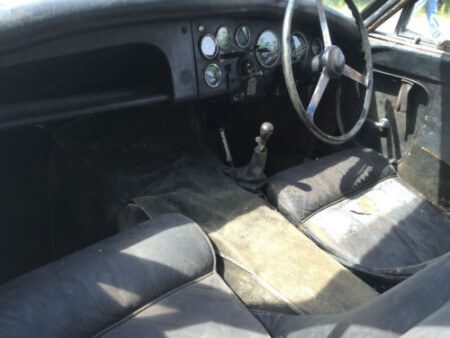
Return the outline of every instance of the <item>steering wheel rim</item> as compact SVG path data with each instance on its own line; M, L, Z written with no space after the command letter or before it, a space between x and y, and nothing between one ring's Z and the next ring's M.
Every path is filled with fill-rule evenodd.
M344 0L351 11L358 27L362 42L362 49L364 54L365 68L366 73L363 75L345 64L345 58L340 48L332 44L330 36L324 8L323 4L321 0L316 1L325 49L323 54L326 61L315 89L310 103L307 109L305 109L298 94L295 82L291 60L291 45L290 47L292 21L296 0L288 0L283 22L282 37L282 64L284 76L288 93L295 110L300 118L314 135L322 141L331 144L341 144L349 141L358 133L366 121L372 97L373 85L373 70L371 50L366 29L362 18L352 0ZM339 77L343 75L361 84L366 87L362 110L358 120L348 133L338 136L330 135L322 131L314 122L314 114L327 85L330 79Z

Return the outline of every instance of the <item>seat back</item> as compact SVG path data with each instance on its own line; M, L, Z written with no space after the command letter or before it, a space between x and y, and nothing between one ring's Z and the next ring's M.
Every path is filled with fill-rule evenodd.
M213 272L215 267L215 258L211 245L199 227L186 217L176 214L167 214L155 218L57 261L39 268L0 287L0 337L17 336L29 337L31 336L60 337L68 335L78 337L92 335L124 317L145 304L194 280Z
M449 317L450 313L450 252L425 269L380 296L371 302L347 313L337 315L317 316L296 316L280 314L255 313L273 336L294 337L308 337L312 336L321 337L329 336L348 337L396 337L406 333L413 336L423 333L444 333L450 337ZM427 323L433 325L427 327Z

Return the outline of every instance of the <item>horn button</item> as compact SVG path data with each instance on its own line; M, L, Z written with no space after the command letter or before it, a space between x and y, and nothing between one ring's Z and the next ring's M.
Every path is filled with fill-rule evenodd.
M334 78L340 77L342 75L344 68L346 62L345 57L341 49L338 46L332 45L327 47L322 55L322 63L329 77Z

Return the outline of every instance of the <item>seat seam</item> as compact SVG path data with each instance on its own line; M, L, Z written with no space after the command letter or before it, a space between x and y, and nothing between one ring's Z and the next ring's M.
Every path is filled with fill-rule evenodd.
M357 270L366 273L374 275L385 278L397 278L401 280L412 275L416 273L425 267L429 264L439 259L441 256L436 257L424 262L417 264L413 265L409 265L402 267L395 267L383 269L371 268L358 264L352 263L346 259L335 250L323 242L310 231L306 228L306 234L320 247L327 252L343 265L351 269Z
M334 200L320 208L315 211L301 220L301 224L305 225L304 222L305 222L317 214L331 206L335 205L361 192L368 190L372 188L379 183L380 183L389 179L396 178L398 177L397 173L393 174L391 174L382 178L370 181L368 183L364 188L357 189L349 193L341 195L343 196L339 198L335 200Z
M99 337L131 320L144 311L152 306L156 304L187 287L188 287L216 274L214 269L208 273L195 279L190 281L175 288L156 298L145 304L125 317L114 323L102 330L98 333L93 336L95 337Z

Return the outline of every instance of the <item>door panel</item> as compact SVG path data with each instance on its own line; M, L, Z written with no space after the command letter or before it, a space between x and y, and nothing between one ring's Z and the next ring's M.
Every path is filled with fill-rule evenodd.
M450 206L450 104L450 55L444 52L422 49L418 46L402 44L400 40L396 43L383 38L379 38L373 36L371 40L374 66L375 70L375 93L369 119L373 121L385 116L391 121L391 131L381 134L373 127L373 123L368 122L360 139L364 143L376 148L391 158L398 161L398 168L399 174L404 180L422 193L434 203L448 210ZM402 83L412 83L412 89L399 100L406 103L398 110L399 93Z
M419 83L411 79L406 79L391 73L375 71L374 76L374 95L368 117L369 122L366 126L366 130L362 135L364 142L372 147L377 149L386 156L392 159L399 160L404 157L410 147L412 141L416 135L418 128L423 121L429 104L429 95L423 86ZM382 133L378 129L374 127L374 123L386 117L390 123L390 128Z

